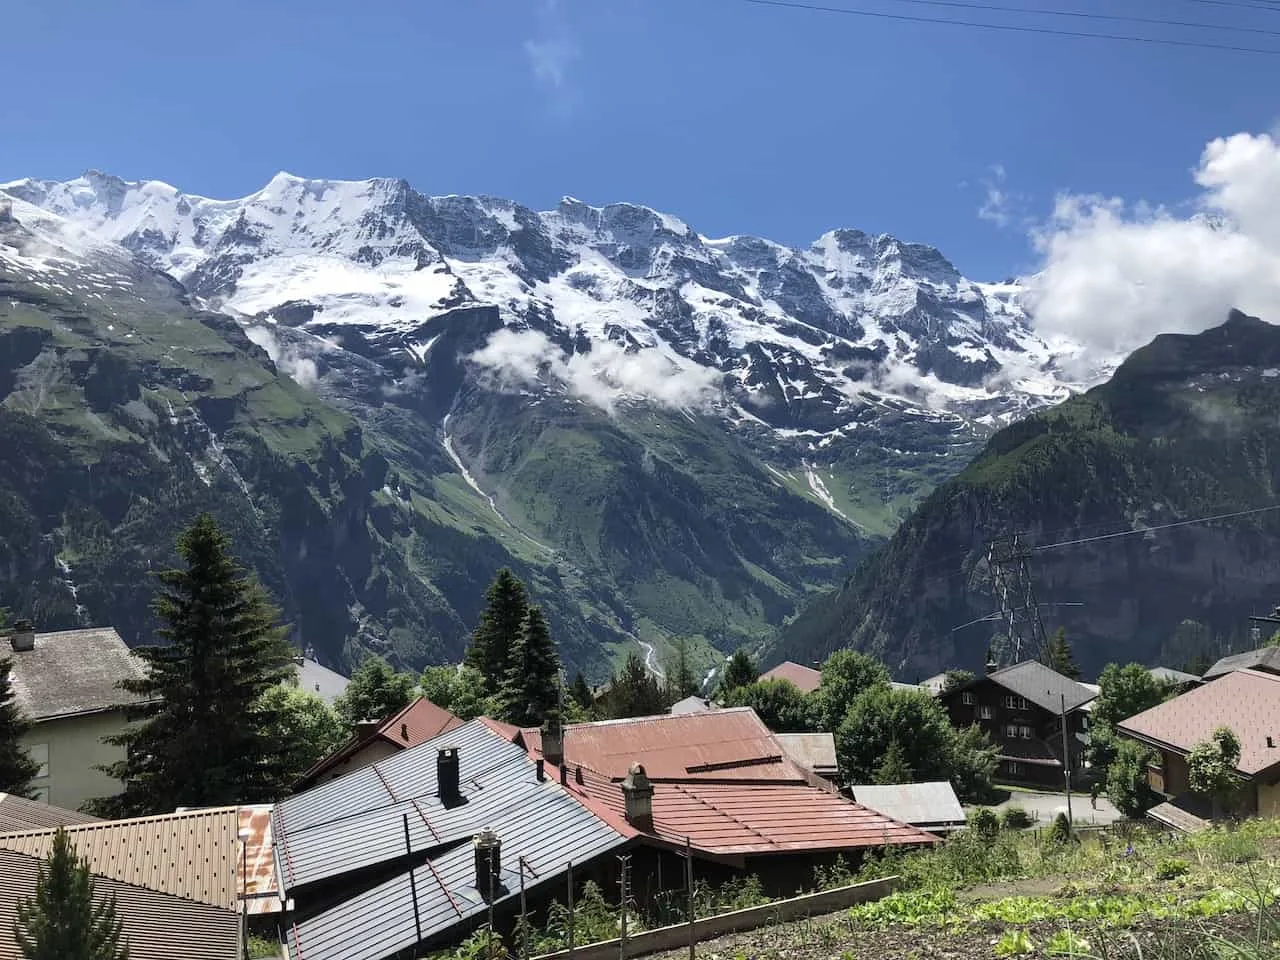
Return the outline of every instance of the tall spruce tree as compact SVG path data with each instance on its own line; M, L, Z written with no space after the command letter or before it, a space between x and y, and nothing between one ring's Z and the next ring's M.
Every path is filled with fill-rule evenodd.
M674 640L674 655L666 666L668 690L667 699L674 703L698 692L701 685L690 659L687 639L681 637Z
M60 827L55 834L48 863L40 869L34 896L17 902L14 933L21 955L27 960L128 960L127 947L121 943L122 925L116 916L114 896L94 903L94 886L87 863L78 858L65 831Z
M900 741L896 737L891 739L882 760L875 773L875 783L882 785L902 784L913 782L913 772Z
M1074 680L1079 679L1080 671L1074 660L1072 650L1066 636L1066 631L1064 627L1060 627L1048 642L1048 646L1042 661L1045 665L1062 675Z
M529 606L517 643L510 652L507 679L501 695L504 719L521 727L539 726L554 711L558 710L560 694L559 683L560 661L545 618L539 606Z
M22 796L29 796L31 780L39 773L39 766L21 744L21 737L30 729L30 725L21 714L17 705L11 677L12 660L0 658L0 793L10 793Z
M231 554L229 542L210 515L202 514L178 537L177 550L187 567L159 572L160 589L152 607L164 625L157 632L168 645L141 647L135 651L150 667L147 678L127 681L122 686L144 702L125 707L134 723L121 734L106 739L126 748L127 759L105 768L110 775L125 782L125 792L112 803L100 804L98 810L127 814L167 813L180 806L214 806L269 800L280 794L287 774L280 747L271 735L279 720L261 694L292 675L291 652L277 623L278 615L259 584L249 577Z
M749 654L744 650L738 650L728 660L720 687L722 693L754 683L759 679L760 673L759 668Z
M610 687L601 704L604 713L611 719L662 714L666 707L664 692L657 679L652 675L639 655L630 653L621 673L611 680Z
M594 698L590 688L580 670L576 675L569 689L570 696L584 711L589 710L594 706Z
M529 605L525 586L508 568L501 568L486 593L486 606L474 631L465 658L466 665L478 670L485 679L485 694L490 695L501 693L506 683L512 651L520 639Z

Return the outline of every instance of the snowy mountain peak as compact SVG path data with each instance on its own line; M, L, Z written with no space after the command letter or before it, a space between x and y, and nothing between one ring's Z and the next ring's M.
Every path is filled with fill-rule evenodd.
M131 182L93 170L70 182L18 180L0 189L102 241L119 244L147 263L167 271L212 306L252 317L284 318L326 331L353 324L366 338L398 343L420 360L416 330L442 311L467 303L494 303L507 323L579 352L614 342L631 354L656 349L668 366L709 368L723 385L725 407L779 430L813 430L819 435L852 428L864 407L885 398L919 411L1001 420L1064 396L1076 384L1062 380L1056 358L1074 345L1043 342L1029 325L1017 284L977 284L965 278L935 247L852 229L832 230L801 250L749 235L707 240L679 218L631 202L594 206L568 196L546 213L497 197L427 196L398 179L320 180L279 173L254 194L233 201L188 195L158 181Z

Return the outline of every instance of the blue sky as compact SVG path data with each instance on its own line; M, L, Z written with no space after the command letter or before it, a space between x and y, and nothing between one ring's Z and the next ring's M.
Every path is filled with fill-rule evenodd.
M0 181L26 176L68 178L94 167L129 178L158 178L204 196L239 196L255 190L279 169L317 178L403 177L427 193L496 193L544 209L568 193L594 203L633 199L679 215L704 234L753 233L800 245L835 226L850 226L936 244L970 276L995 280L1035 265L1023 221L1046 215L1058 190L1175 204L1195 195L1191 173L1207 140L1238 131L1270 131L1280 119L1280 57L1058 38L830 15L723 0L321 0L177 4L148 0L64 0L57 4L22 3L6 11L5 96L0 103ZM1014 4L1280 29L1280 13L1177 0L1004 0ZM1004 15L1004 21L1280 48L1277 37ZM899 0L826 0L831 4L917 15L998 19L1001 15L907 5ZM977 215L992 183L1008 197L1005 226Z

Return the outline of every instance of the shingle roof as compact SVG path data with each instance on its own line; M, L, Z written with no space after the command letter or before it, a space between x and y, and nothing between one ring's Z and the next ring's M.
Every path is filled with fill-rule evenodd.
M946 781L887 785L864 785L851 787L855 800L863 805L901 822L926 827L965 823L965 814L950 783Z
M295 661L295 671L299 687L321 697L330 703L343 694L350 682L349 678L320 664L316 661L308 658L300 658L301 662Z
M47 829L78 824L98 822L98 818L6 793L0 793L0 833L7 833Z
M302 897L308 884L381 865L397 871L391 879L354 895L342 903L298 925L289 932L293 955L313 960L378 960L417 943L409 879L394 866L405 856L404 817L408 814L411 849L427 855L427 862L414 873L424 940L437 937L488 908L474 888L473 836L489 825L501 836L506 899L518 895L517 863L522 856L534 872L525 879L528 889L559 876L570 859L580 864L627 842L625 837L566 792L552 772L541 782L525 750L477 719L433 740L277 804L273 819L278 860L289 895ZM458 748L461 790L466 802L446 808L437 797L437 751L446 746Z
M583 769L581 785L572 776L568 787L610 819L616 828L638 838L650 837L674 846L682 846L687 838L696 850L722 857L828 852L907 844L915 845L936 843L937 838L830 792L801 784L747 784L720 782L655 783L652 801L653 829L640 830L626 821L622 785L593 771Z
M819 670L790 661L784 661L763 674L760 679L785 680L793 684L803 692L812 692L819 687L821 680L821 674Z
M1069 712L1094 699L1097 694L1083 685L1064 676L1037 661L1025 661L985 675L986 679L1052 713L1060 713L1065 695L1065 709ZM980 676L976 682L980 682L985 678Z
M678 715L665 715L570 725L564 731L564 755L566 763L587 767L618 781L624 778L632 762L641 762L651 780L726 779L801 781L805 780L750 706ZM541 756L540 731L521 731L525 743L533 754Z
M102 876L94 876L95 903L114 896L117 914L131 960L171 960L179 956L184 960L239 960L241 944L240 919L234 911L169 895ZM37 876L44 859L0 849L0 875L3 879L3 894L0 898L0 960L17 960L21 955L11 934L16 916L16 902L35 893Z
M1231 672L1244 669L1255 669L1265 672L1280 673L1280 647L1265 647L1259 649L1231 655L1221 658L1205 673L1203 679L1211 680Z
M384 720L372 733L354 736L336 750L313 765L299 780L299 787L314 783L317 778L340 764L376 739L401 749L417 746L441 734L460 727L464 721L423 697L419 697L401 710Z
M148 817L66 826L66 832L78 854L89 862L91 872L126 883L234 911L237 896L236 871L238 864L238 811L234 806ZM40 858L49 856L55 834L54 829L0 835L0 848Z
M1117 728L1124 734L1186 754L1195 745L1208 739L1217 727L1228 726L1239 739L1241 755L1237 770L1247 776L1254 776L1280 765L1280 676L1253 670L1240 670L1232 672L1119 723ZM1276 746L1268 747L1268 736Z
M139 679L146 676L146 664L133 654L112 627L37 634L33 650L15 652L0 648L0 657L7 656L13 661L12 674L16 703L23 713L34 720L106 710L123 703L135 702L138 698L119 689L118 684L124 679Z
M668 713L675 715L708 711L718 709L715 704L701 697L694 695L678 701L668 709Z
M1158 681L1178 686L1189 683L1199 683L1201 678L1193 674L1166 667L1159 666L1149 669L1149 674Z

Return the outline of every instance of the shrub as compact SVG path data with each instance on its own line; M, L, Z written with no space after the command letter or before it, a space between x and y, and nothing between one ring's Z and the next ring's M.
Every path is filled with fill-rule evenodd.
M1035 944L1025 930L1007 930L996 943L994 952L997 957L1008 957L1032 953L1035 949Z
M1067 929L1062 929L1055 932L1045 944L1044 951L1048 956L1088 956L1091 946L1089 941Z
M1189 865L1186 860L1174 857L1169 857L1160 860L1156 866L1155 877L1160 880L1171 880L1184 875L1189 871Z
M1072 833L1071 826L1065 813L1060 812L1055 817L1049 832L1049 840L1053 843L1060 844L1064 844L1068 842L1072 839Z
M1033 822L1031 817L1024 808L1016 806L1009 806L1003 812L1001 818L1001 826L1007 830L1020 830L1029 827Z
M995 812L986 808L980 808L971 814L969 824L970 829L976 836L987 840L994 839L999 832L1000 822Z

